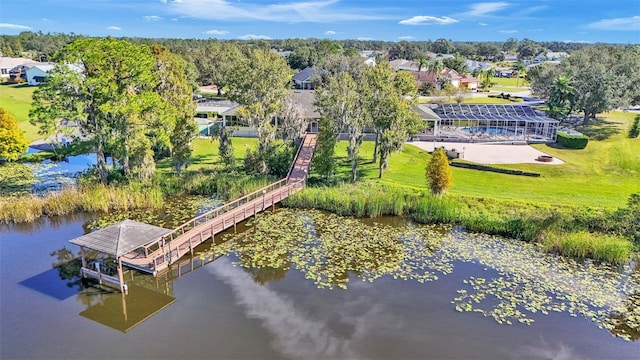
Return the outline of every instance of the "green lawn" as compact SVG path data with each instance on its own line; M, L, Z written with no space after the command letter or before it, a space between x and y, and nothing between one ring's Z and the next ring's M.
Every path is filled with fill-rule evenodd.
M490 91L496 93L512 93L525 91L529 90L529 87L520 87L512 86L514 87L502 86L495 86L490 88Z
M526 83L524 79L520 78L521 79L515 78L502 78L494 77L490 82L495 83L499 86L503 86L512 87L519 86L521 87Z
M203 168L214 168L221 167L218 156L218 142L207 138L196 138L193 142L191 163L188 168L188 170L195 170ZM257 138L241 138L237 137L232 139L237 165L241 165L246 153L247 149L257 149ZM157 163L157 168L159 172L170 172L170 159L163 159Z
M483 97L479 97L471 98L471 97L463 100L463 103L468 104L511 104L515 102L510 100L498 98ZM455 100L452 100L452 103L455 103Z
M25 135L29 143L42 137L38 134L38 129L29 123L29 112L32 100L32 95L36 87L26 85L6 84L0 84L0 106L6 109L15 118L18 123L20 128L25 131Z
M559 149L542 144L533 147L566 161L564 165L555 166L538 164L500 165L500 167L541 173L541 177L537 178L502 174L467 169L453 168L454 184L448 193L457 196L466 196L545 203L552 204L612 208L624 206L630 194L640 192L640 140L625 138L634 115L633 113L613 112L604 116L608 122L616 126L620 132L605 140L599 141L591 140L586 149L580 150ZM380 181L383 183L422 189L426 189L424 172L429 156L426 152L407 143L402 152L391 155L389 168ZM377 165L371 163L373 147L373 142L366 142L362 145L360 174L361 178L377 179L378 175ZM340 142L336 149L342 165L337 173L343 179L347 179L349 168L346 162L346 142Z

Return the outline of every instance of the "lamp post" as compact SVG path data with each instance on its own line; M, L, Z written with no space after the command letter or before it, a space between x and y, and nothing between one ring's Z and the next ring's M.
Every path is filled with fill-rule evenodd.
M264 189L262 190L263 198L263 204L262 208L264 211L265 207L265 203L266 193L266 189Z

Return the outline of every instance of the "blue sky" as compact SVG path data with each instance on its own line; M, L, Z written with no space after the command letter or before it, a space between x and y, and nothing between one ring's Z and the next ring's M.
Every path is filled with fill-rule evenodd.
M503 1L431 0L308 0L304 1L254 0L1 0L0 5L0 34L16 34L25 30L51 32L73 33L94 36L108 36L241 39L321 38L340 39L370 39L390 41L450 39L456 41L503 41L511 37L519 39L527 38L538 41L566 41L579 42L640 43L640 0L507 0Z

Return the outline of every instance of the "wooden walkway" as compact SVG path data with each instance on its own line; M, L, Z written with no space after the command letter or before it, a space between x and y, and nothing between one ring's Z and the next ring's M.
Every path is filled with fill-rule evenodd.
M181 225L155 242L135 251L122 256L122 264L131 268L156 275L167 268L188 253L192 254L195 247L223 231L232 227L236 230L237 224L268 208L274 208L276 204L304 187L317 140L317 134L307 134L299 148L294 161L287 177L271 184L257 191L228 203L192 219Z

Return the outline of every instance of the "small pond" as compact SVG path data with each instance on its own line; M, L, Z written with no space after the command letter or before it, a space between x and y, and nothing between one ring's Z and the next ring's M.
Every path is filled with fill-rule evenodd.
M208 242L170 271L156 278L131 271L124 276L131 289L127 296L84 285L77 276L77 249L67 242L102 220L94 213L39 220L32 224L0 225L0 359L31 358L110 358L306 359L636 359L640 353L639 328L640 272L634 263L616 268L544 254L529 244L442 227L418 225L401 218L351 219L320 212L276 209L238 227L243 233L216 236L215 244Z

